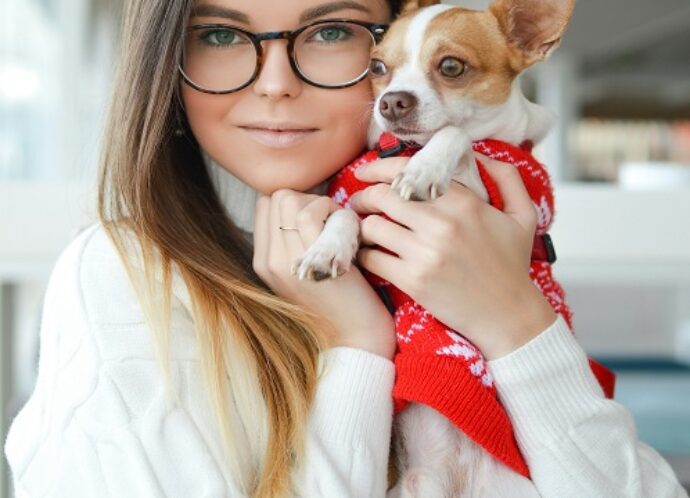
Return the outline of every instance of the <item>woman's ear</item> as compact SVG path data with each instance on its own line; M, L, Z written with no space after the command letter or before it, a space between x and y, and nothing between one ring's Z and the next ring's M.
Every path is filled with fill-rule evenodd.
M573 12L576 0L495 0L489 9L497 19L502 30L510 44L521 51L525 68L548 57L558 46L567 27Z
M420 8L441 3L440 0L404 0L401 10L401 15L410 12L414 11Z

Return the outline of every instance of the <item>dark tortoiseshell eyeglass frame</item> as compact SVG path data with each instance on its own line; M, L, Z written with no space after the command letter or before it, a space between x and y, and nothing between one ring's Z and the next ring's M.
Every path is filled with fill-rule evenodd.
M369 67L359 76L354 79L344 83L335 85L326 85L312 81L302 73L295 58L295 40L305 30L321 24L348 23L357 25L366 28L372 37L374 44L379 44L389 27L389 24L372 23L358 20L337 18L339 19L325 19L306 24L292 31L277 31L254 33L234 25L222 23L212 23L195 25L188 27L187 32L205 29L222 28L235 30L245 35L252 43L256 53L257 61L254 73L246 82L236 88L225 90L211 90L204 88L193 82L183 70L182 63L178 63L178 69L186 83L192 87L202 92L212 94L226 94L238 91L252 84L257 78L260 73L263 62L263 50L261 42L265 40L288 39L287 50L291 67L297 76L306 83L320 88L335 89L352 86L363 80L369 72Z

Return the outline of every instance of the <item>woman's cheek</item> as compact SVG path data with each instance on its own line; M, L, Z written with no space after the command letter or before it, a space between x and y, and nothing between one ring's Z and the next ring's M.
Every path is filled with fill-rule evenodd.
M333 102L325 103L314 108L331 109L330 118L323 121L330 124L328 128L321 131L323 136L315 138L304 155L298 154L294 158L301 156L298 160L291 161L290 178L283 178L284 181L289 181L295 190L306 191L330 177L348 164L364 151L367 145L367 139L370 111L370 102L367 98L368 92L358 91L349 96L341 97L338 101L349 104L334 108Z

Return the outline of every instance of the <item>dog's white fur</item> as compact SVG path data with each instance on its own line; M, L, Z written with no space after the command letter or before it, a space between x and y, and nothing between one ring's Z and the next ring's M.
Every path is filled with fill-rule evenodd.
M423 135L400 136L425 146L411 158L392 186L407 200L412 195L420 199L433 198L444 193L452 180L458 181L474 191L483 200L488 201L488 195L478 173L471 146L473 141L489 137L515 144L530 140L537 143L546 135L553 121L552 113L526 99L516 78L506 102L492 106L469 100L454 100L453 105L447 105L432 87L418 59L427 25L438 14L457 7L446 5L435 5L419 10L411 21L405 38L406 64L397 69L386 89L377 97L369 130L369 147L373 148L388 124L379 109L380 100L387 92L400 91L412 92L417 98L419 111L417 121L421 129L434 131ZM388 498L440 498L518 496L525 498L538 495L530 481L519 475L497 460L432 408L416 403L411 404L395 418L394 429L398 469L403 472L397 483L388 493ZM348 270L358 248L359 218L351 209L342 209L330 216L322 233L292 270L302 278L317 278L334 277ZM482 484L496 479L506 485L502 490L488 490Z

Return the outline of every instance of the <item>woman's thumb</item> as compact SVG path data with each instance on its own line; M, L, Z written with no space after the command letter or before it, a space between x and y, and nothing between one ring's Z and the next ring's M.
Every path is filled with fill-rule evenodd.
M532 234L536 230L537 218L537 211L522 180L521 176L516 167L510 164L494 160L485 156L481 156L480 160L495 182L498 188L504 203L504 212L514 218L526 230Z

